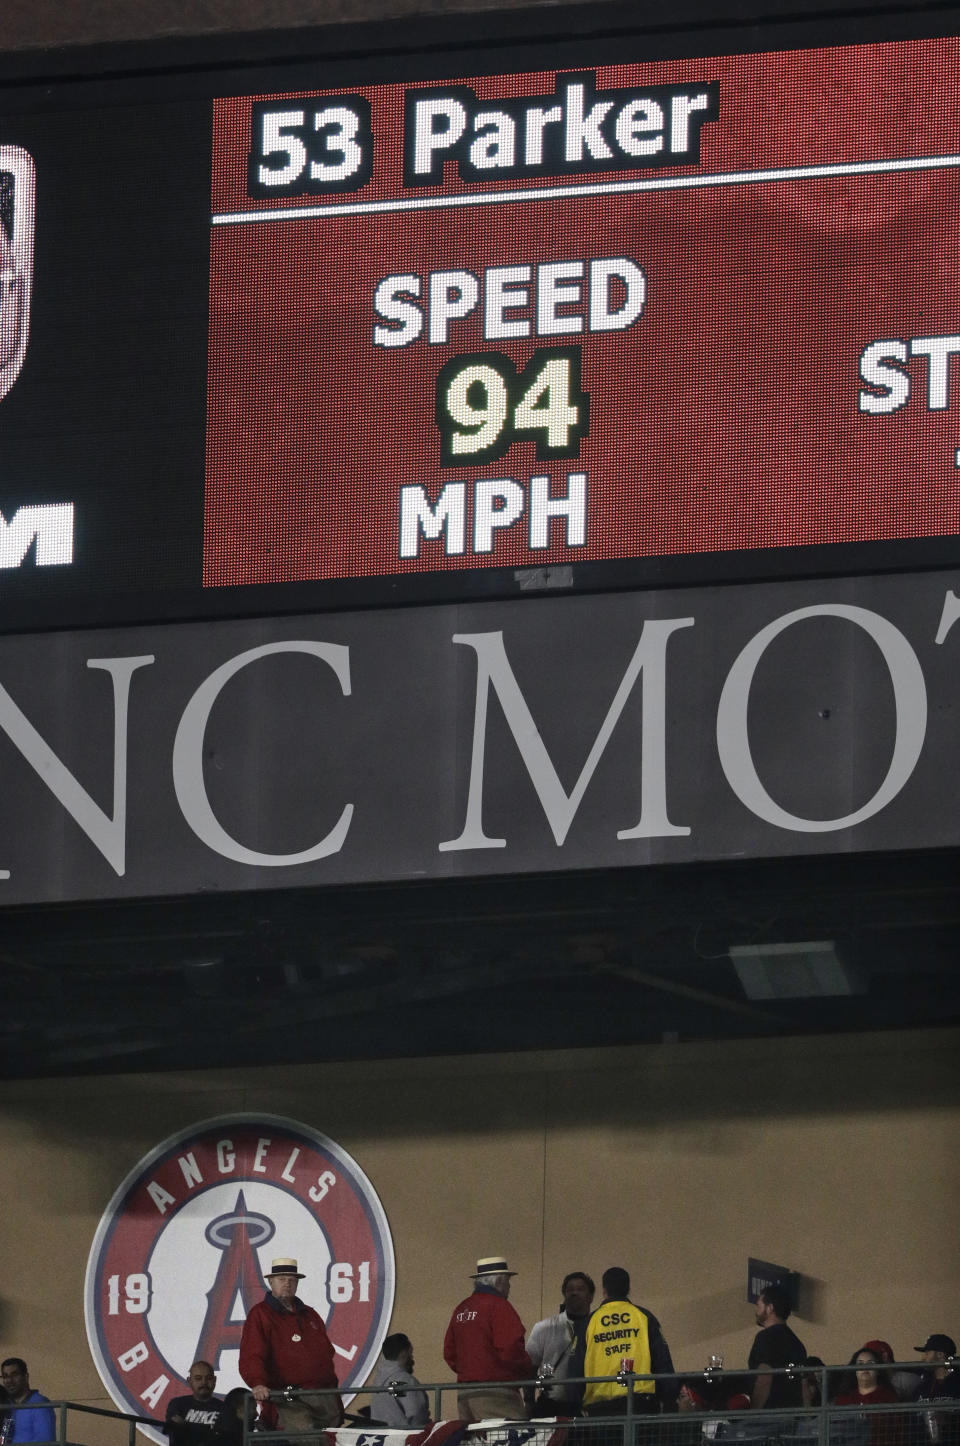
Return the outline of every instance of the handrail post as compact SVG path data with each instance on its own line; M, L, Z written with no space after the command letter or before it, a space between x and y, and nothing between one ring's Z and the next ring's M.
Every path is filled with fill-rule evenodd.
M442 1420L442 1402L443 1388L441 1385L437 1385L434 1392L434 1421L438 1422Z
M128 1422L128 1446L135 1446L136 1440L136 1423L133 1419Z
M818 1426L818 1446L829 1446L828 1379L828 1370L826 1364L820 1368L820 1392L821 1396Z
M66 1428L68 1404L64 1401L59 1404L58 1412L57 1439L59 1446L65 1446L67 1439L67 1432Z
M634 1440L634 1401L633 1397L634 1385L634 1374L631 1370L627 1375L626 1416L624 1427L624 1446L633 1446Z

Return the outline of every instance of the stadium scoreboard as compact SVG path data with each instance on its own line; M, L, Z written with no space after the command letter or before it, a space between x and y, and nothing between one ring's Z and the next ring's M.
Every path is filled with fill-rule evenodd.
M65 80L10 74L0 89L0 599L4 628L507 594L539 577L599 587L944 563L960 534L960 226L960 18L938 17L942 33L909 34L909 21L780 26L697 34L523 37L487 50L425 28L421 51L369 31L365 50L280 63L145 65L136 73L94 69Z

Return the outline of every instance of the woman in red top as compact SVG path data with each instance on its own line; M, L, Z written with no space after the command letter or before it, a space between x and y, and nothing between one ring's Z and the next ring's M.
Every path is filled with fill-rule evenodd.
M875 1368L880 1362L876 1352L865 1348L856 1353L854 1358L856 1389L844 1392L836 1397L834 1405L841 1406L898 1404L899 1400L897 1393L891 1386L880 1381L878 1372ZM884 1412L870 1415L871 1433L871 1446L904 1446L904 1419L902 1415Z

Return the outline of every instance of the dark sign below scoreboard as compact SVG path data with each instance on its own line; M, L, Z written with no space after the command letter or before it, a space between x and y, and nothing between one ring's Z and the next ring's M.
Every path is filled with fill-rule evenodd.
M588 870L712 860L957 846L960 774L956 766L960 688L960 571L943 574L847 579L189 624L0 639L0 904Z
M960 39L952 36L873 29L815 25L726 31L726 49L680 36L518 40L509 47L380 54L372 32L367 56L84 80L7 88L0 123L0 627L21 627L505 595L541 581L587 589L951 563L960 531L960 320L953 283L959 267Z

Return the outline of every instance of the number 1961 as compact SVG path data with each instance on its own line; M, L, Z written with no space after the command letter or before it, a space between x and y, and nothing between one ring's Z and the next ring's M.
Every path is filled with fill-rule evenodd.
M436 418L441 437L441 465L464 466L492 461L504 455L513 443L523 437L535 438L538 459L575 456L589 424L589 396L581 389L581 348L575 346L537 350L521 372L506 355L491 352L457 357L443 367L437 381Z

